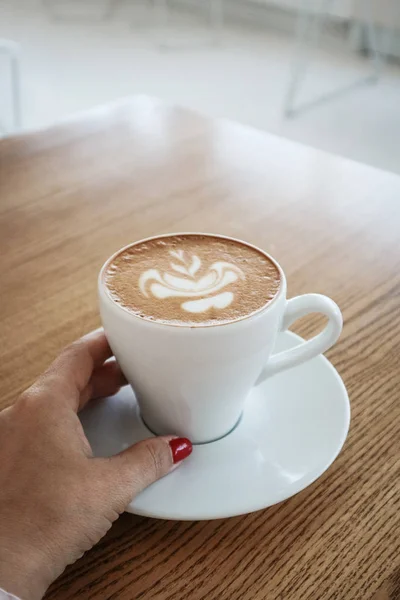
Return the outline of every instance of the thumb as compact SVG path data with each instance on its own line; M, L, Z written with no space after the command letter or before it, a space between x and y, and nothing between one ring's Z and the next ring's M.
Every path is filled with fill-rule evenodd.
M119 500L124 506L120 508L119 512L123 512L129 503L139 493L151 484L166 475L175 468L192 453L192 443L186 438L181 438L170 436L165 436L146 439L128 448L119 454L109 459L110 474L113 485L117 487Z

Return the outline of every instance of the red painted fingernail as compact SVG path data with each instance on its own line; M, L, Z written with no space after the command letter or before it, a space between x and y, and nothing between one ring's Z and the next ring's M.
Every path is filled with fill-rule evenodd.
M189 439L185 438L176 438L171 440L170 440L169 444L171 448L173 459L174 464L180 462L189 456L192 452L193 448L192 444Z

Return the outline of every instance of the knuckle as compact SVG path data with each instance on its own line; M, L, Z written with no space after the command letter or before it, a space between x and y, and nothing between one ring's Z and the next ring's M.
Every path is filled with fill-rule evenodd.
M34 398L36 394L34 392L34 388L32 387L33 388L29 388L21 393L18 399L15 404L15 406L22 407L29 406Z
M62 352L62 354L68 358L79 358L84 353L86 349L85 345L81 339L78 339L73 342L65 348Z
M41 399L43 395L38 388L37 384L33 384L33 385L22 393L15 404L15 406L18 410L27 411L31 410L39 404Z
M163 452L159 443L154 443L154 440L147 440L143 442L146 455L148 468L151 474L157 479L163 476L167 472L167 467L165 457L165 453Z
M30 419L34 419L35 423L39 419L48 418L54 407L54 398L51 392L51 385L49 385L44 380L44 378L39 378L33 385L22 393L14 404L15 412L21 416L25 415Z

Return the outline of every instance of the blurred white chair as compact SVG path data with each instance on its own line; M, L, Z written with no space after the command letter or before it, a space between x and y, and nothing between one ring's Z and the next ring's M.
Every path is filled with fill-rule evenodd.
M19 61L20 50L19 46L15 42L8 40L0 39L0 55L5 55L9 63L10 79L11 108L12 116L12 132L18 132L21 128L22 121L21 116L21 104L20 81L20 59ZM0 133L6 134L10 132L6 127L0 127Z
M183 46L172 39L169 33L167 38L164 33L168 31L170 24L170 2L167 0L154 0L154 5L156 12L156 19L157 25L161 32L161 37L159 41L160 47L165 48L178 48ZM220 36L223 28L224 18L224 9L223 0L208 0L209 22L211 33L211 41L217 44L220 40Z
M80 19L85 18L85 12L80 8L79 17L75 17L73 10L70 16L64 9L69 7L71 8L82 7L82 0L42 0L44 8L52 18L59 20L68 20L76 18ZM91 2L92 7L95 3L100 10L90 11L86 18L91 19L94 17L99 21L106 20L111 17L116 4L117 0L103 0L100 2Z
M296 106L296 97L303 82L309 63L305 53L307 45L316 48L319 43L321 34L336 0L322 0L316 12L310 5L316 3L309 0L301 0L301 5L298 14L296 30L295 51L291 69L290 78L284 102L284 114L288 117L292 117L303 111L335 98L361 85L374 83L378 80L381 73L384 55L388 50L388 41L383 52L378 48L377 33L373 15L373 0L363 0L362 6L363 12L363 23L368 41L369 53L372 65L372 70L368 75L360 78L346 86L302 104Z
M94 11L92 10L86 11L83 0L42 0L42 3L47 13L54 19L61 20L82 19L92 21L94 18L99 21L107 20L112 16L119 0L103 0L95 3L99 10ZM171 34L171 9L169 0L152 0L155 24L160 32L158 43L160 48L181 48L188 45L179 43ZM223 27L223 0L206 0L206 4L209 8L209 20L211 32L211 42L219 42L221 31ZM89 0L86 5L95 5L94 0ZM78 13L75 11L78 6Z

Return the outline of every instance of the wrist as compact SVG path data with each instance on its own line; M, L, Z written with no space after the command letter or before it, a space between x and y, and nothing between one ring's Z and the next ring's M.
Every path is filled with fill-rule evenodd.
M41 600L52 581L49 569L40 553L34 553L31 548L21 549L17 549L11 544L7 544L4 539L1 539L0 558L0 588L2 588L7 592L16 596L22 600Z

